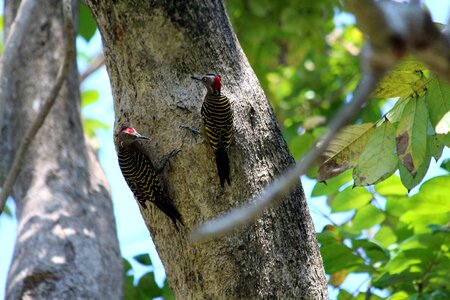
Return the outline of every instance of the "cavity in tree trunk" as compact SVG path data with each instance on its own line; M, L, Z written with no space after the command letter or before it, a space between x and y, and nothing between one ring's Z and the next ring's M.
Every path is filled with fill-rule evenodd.
M166 191L182 215L186 227L178 232L167 217L153 206L141 210L166 269L169 283L178 299L238 298L327 299L326 280L312 222L300 184L278 207L269 209L252 224L238 229L224 238L196 244L189 244L186 234L198 224L216 216L242 203L256 194L279 174L294 163L278 127L272 110L238 42L229 22L222 1L161 1L128 1L86 0L93 12L102 35L107 68L112 85L116 116L116 132L123 125L130 125L152 140L144 144L148 155L155 162L161 161L164 156L174 150L181 150L163 172L162 178ZM232 101L235 134L234 141L229 149L232 185L220 188L213 152L203 136L196 136L180 126L200 127L200 110L205 92L204 88L192 81L191 76L214 72L222 76L222 92Z
M123 275L121 258L117 239L109 186L94 153L85 140L80 117L80 97L77 66L74 58L64 84L53 108L31 146L22 170L11 195L16 200L18 229L13 260L9 273L6 294L7 299L23 299L28 297L40 299L121 299ZM39 1L38 8L34 10L32 26L26 31L25 42L18 48L19 58L14 64L12 74L5 74L13 88L13 93L7 100L5 107L0 148L9 165L26 130L34 120L37 113L53 85L64 54L64 33L62 19L61 0ZM17 11L19 1L5 1L5 37Z

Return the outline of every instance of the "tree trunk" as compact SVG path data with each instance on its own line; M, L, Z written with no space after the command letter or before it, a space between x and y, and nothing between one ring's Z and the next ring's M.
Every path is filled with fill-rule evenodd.
M172 150L181 150L161 175L166 191L182 215L186 226L179 233L168 218L153 206L141 211L167 271L169 282L177 299L208 299L222 297L237 299L268 298L327 299L326 280L312 222L300 183L296 190L277 207L268 210L252 224L236 230L224 238L198 244L190 244L186 234L198 224L229 210L255 195L276 176L294 163L278 127L272 110L238 42L229 22L222 1L161 1L127 1L87 0L101 30L107 66L115 99L116 131L124 124L130 125L152 140L144 145L148 154L156 164ZM229 150L231 170L231 186L220 187L213 152L203 136L196 136L179 125L200 128L200 109L206 90L189 77L212 72L222 75L222 92L233 101L235 139Z
M16 201L18 224L18 229L13 261L9 272L6 295L6 299L121 299L123 278L121 257L117 239L109 186L92 150L85 142L80 116L80 97L77 66L74 58L68 75L54 106L31 146L22 170L11 194ZM14 73L6 75L15 92L7 100L0 148L9 165L26 130L30 125L53 85L64 54L64 37L61 0L42 0L34 12L32 27L26 32L25 43L18 48L20 60L14 61ZM7 32L16 13L20 1L11 1L5 3L5 19Z

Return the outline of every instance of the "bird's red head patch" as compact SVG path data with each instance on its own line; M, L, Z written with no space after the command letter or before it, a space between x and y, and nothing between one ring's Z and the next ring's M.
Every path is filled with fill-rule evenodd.
M217 74L214 78L212 85L212 89L215 91L216 91L220 92L221 90L221 77L218 75Z
M131 134L135 134L138 132L135 129L130 127L125 126L121 128L120 132L123 132Z

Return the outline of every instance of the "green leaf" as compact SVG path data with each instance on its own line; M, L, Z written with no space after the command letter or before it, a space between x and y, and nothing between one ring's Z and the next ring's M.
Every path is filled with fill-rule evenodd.
M396 175L392 175L392 176L385 180L375 185L375 189L378 194L385 197L395 195L406 195L408 192L402 184L401 179L397 176Z
M413 177L417 175L418 168L423 162L425 160L427 148L426 144L427 138L428 110L427 110L424 97L415 97L408 102L403 111L402 117L397 128L396 139L396 143L397 153L400 160Z
M86 91L83 91L82 94L82 99L81 106L82 108L90 104L94 103L99 99L99 95L98 91L94 90L90 90Z
M97 28L96 23L92 15L90 10L84 3L80 3L79 8L78 34L82 36L86 41L89 41L94 35Z
M409 294L403 291L401 291L391 295L388 299L389 300L404 300L408 299Z
M149 254L145 253L143 254L137 255L133 257L135 260L144 265L151 266L152 264L151 258L150 258Z
M381 227L375 235L374 238L375 240L385 247L388 247L397 241L397 237L391 227L384 225L381 226Z
M381 247L377 244L373 242L366 239L358 239L352 241L352 245L354 249L358 249L359 248L363 249L365 254L369 258L372 265L378 262L386 262L389 258L389 252Z
M358 187L356 188L348 187L340 192L333 198L331 202L331 206L332 212L339 212L351 210L360 208L364 206L372 200L373 195L367 191L365 187Z
M268 12L270 8L270 1L260 0L262 1L248 1L247 3L249 7L251 12L255 15L259 17L264 17Z
M299 158L299 159L314 145L315 139L312 133L307 132L302 135L297 135L293 137L289 140L289 149L291 150L292 154L295 158Z
M438 135L428 135L427 140L427 154L434 158L437 162L441 156L444 148L444 145L442 144L437 136Z
M438 133L437 127L439 123L450 110L450 86L436 78L432 79L427 87L427 92L425 96L427 103L429 114L430 119L433 126Z
M399 244L398 248L404 251L408 250L421 249L425 249L431 252L433 251L437 251L441 250L442 246L447 244L449 239L445 231L438 231L434 232L429 232L421 234L415 235Z
M11 217L13 217L12 213L9 207L7 207L9 206L5 204L4 206L3 213L8 216ZM1 192L1 187L0 190Z
M311 194L312 197L315 197L323 195L329 195L335 193L345 184L351 181L351 171L347 171L335 177L330 179L325 182L317 182L315 185Z
M374 124L370 123L365 123L365 124L345 126L334 138L323 155L324 161L319 169L318 178L319 181L323 181L335 176L350 168L354 167L367 144L370 137L374 130Z
M145 274L145 275L141 277L137 286L140 295L141 295L142 299L151 299L162 296L162 289L156 284L154 274L153 272L149 272Z
M427 81L422 72L426 68L416 60L409 58L400 63L393 71L389 72L377 86L377 87L371 96L381 98L408 97L414 94L422 92L427 82Z
M124 273L127 274L128 272L128 271L132 270L132 266L131 265L127 259L123 258Z
M331 274L345 269L350 269L359 266L366 266L362 258L354 254L351 249L342 244L333 244L321 247L321 252L325 268L327 274Z
M443 150L443 145L439 141L435 135L427 135L427 149L426 156L421 165L417 167L417 172L415 176L412 176L410 172L406 168L403 164L399 163L399 171L402 183L407 188L409 192L422 181L426 174L428 170L432 156L438 159L441 155Z
M413 250L409 250L400 252L391 260L385 265L384 269L391 274L398 274L404 271L409 269L412 265L420 265L424 261L429 260L429 253L424 249L417 249Z
M164 299L165 300L171 300L175 299L173 295L173 293L169 286L167 282L167 280L165 280L164 283L164 285L162 289L162 296Z
M450 158L445 160L444 160L440 166L441 168L450 172Z
M352 223L354 228L359 230L371 228L373 226L381 223L385 218L385 214L380 210L374 206L370 204L368 204L362 208L357 211L354 218L353 219Z
M133 276L125 276L124 279L124 300L133 300L138 299L138 295L137 290L133 283L134 279Z
M395 127L387 120L382 124L376 128L368 142L366 148L361 155L356 166L353 171L353 177L356 185L371 185L383 180L391 176L397 168L398 159L395 153Z
M393 108L387 113L386 118L392 123L396 123L400 122L403 111L405 107L411 99L411 97L402 97L397 100Z
M432 223L433 224L442 225L448 222L450 218L450 208L448 195L450 195L450 176L448 175L433 178L424 183L420 189L419 193L409 199L409 206L406 212L400 216L400 220L413 228L415 233L427 232L428 230L427 226Z
M83 119L83 126L84 130L89 137L95 137L95 134L96 130L103 129L109 129L109 126L106 124L98 120L87 118L89 119Z

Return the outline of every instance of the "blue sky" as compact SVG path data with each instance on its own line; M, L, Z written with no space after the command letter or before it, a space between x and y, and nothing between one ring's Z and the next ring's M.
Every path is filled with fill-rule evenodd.
M110 183L113 197L114 211L116 218L118 233L122 255L126 258L130 258L138 254L149 252L154 264L157 281L162 284L164 277L164 271L148 232L143 221L136 203L120 172L112 138L113 134L112 130L114 118L113 102L108 78L105 68L101 68L82 84L82 90L97 90L100 94L100 100L94 104L84 109L83 113L86 117L98 119L110 126L110 130L99 130L97 134L100 142L99 158ZM16 222L11 218L3 216L0 219L0 299L4 299L4 294L7 272L12 255L16 228ZM330 222L324 218L317 211L324 213L328 215L330 212L324 197L314 198L309 197L315 182L303 176L302 181L317 231ZM450 8L450 0L430 0L425 2L429 7L435 21L442 23L446 22ZM98 31L93 39L88 43L81 39L77 40L78 49L93 57L101 51L101 41ZM354 291L365 279L357 276L346 280L345 285L349 291ZM427 178L446 173L439 169L439 164L433 163L428 173ZM87 65L85 61L80 59L78 68L82 71ZM450 152L447 148L442 157L450 158ZM13 201L8 200L8 206L14 208ZM144 271L137 266L137 273ZM333 291L330 291L330 298L333 298ZM343 216L336 215L337 221ZM0 1L2 8L4 1Z

